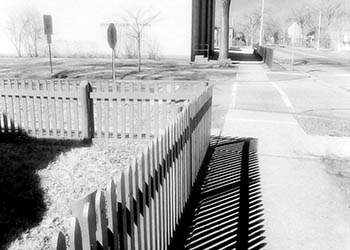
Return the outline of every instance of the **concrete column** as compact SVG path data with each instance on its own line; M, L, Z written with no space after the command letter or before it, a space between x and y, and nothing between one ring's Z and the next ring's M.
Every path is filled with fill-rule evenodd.
M192 35L191 42L192 40L191 47L191 61L194 61L195 57L195 50L198 46L200 43L200 25L201 17L200 19L201 13L200 15L201 5L201 0L192 0Z
M215 0L209 0L208 3L208 16L207 39L207 43L209 44L209 48L211 54L214 49L214 34L215 16Z
M208 14L207 16L208 10L208 0L201 0L201 21L200 25L201 29L201 33L200 44L207 44L207 28ZM204 51L203 54L205 53Z

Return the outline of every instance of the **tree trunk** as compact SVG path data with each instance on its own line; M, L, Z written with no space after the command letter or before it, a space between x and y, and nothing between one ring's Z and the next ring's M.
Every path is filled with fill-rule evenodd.
M138 36L137 40L138 46L138 72L141 72L141 36L139 33Z
M229 16L230 6L231 0L221 0L221 21L220 48L220 55L219 60L226 60L228 57L228 52L229 46L228 48L229 36Z

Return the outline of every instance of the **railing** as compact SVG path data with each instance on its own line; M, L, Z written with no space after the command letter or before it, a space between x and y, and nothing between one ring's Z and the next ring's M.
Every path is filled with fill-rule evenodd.
M116 184L111 180L104 191L97 190L75 203L73 207L73 216L68 237L71 250L92 249L138 249L142 250L167 249L173 237L190 196L193 185L195 181L209 144L211 123L212 86L208 86L195 100L185 104L183 109L158 137L156 137L139 157L133 159L127 171L123 172ZM53 237L52 245L54 250L66 250L66 237L60 232Z
M165 128L166 124L176 116L186 102L192 98L207 85L207 82L193 81L118 81L114 83L109 81L49 80L34 80L0 79L0 133L15 133L21 130L26 132L31 136L43 138L84 139L98 138L135 139L152 138L158 135L159 131Z

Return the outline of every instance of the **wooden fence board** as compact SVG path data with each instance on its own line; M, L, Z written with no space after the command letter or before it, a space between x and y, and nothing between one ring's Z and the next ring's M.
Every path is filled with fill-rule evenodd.
M143 169L144 175L144 198L145 196L144 202L145 206L144 215L144 229L146 233L146 249L153 249L152 242L152 236L153 238L152 229L153 231L152 224L152 216L151 218L152 208L151 204L150 187L151 183L150 182L150 155L149 148L146 148L146 149L143 153L144 171Z
M135 99L129 99L128 102L129 108L130 106L129 111L129 130L130 128L129 135L129 139L133 139L134 138L134 134L135 122L134 109Z
M112 117L113 117L113 136L114 138L118 138L118 108L117 103L118 105L118 99L113 99ZM116 89L116 85L114 85L115 87Z
M107 222L107 213L105 205L105 200L103 192L99 189L96 194L95 203L96 224L96 232L97 248L106 250L108 249L108 245Z
M130 250L132 250L136 249L135 226L134 228L134 224L135 222L134 217L135 213L134 198L133 187L134 189L134 172L132 168L131 164L126 174L128 182L126 186L127 194L128 199L127 200L126 205L129 211L129 220L128 225L129 229L128 245Z
M81 226L82 230L83 248L84 249L86 249L97 250L96 237L96 221L94 205L90 202L88 202L84 205L83 210L83 222Z
M46 121L45 126L46 136L50 136L50 112L51 114L49 107L49 98L47 97L45 97L45 119ZM50 87L51 85L47 82L45 80L44 85L45 87L43 88L47 91L50 91Z
M122 101L121 104L121 138L124 139L126 138L126 107L127 109L126 104L126 102Z
M110 131L109 124L110 117L109 112L110 114L109 109L109 98L106 98L104 101L104 135L105 139L108 139L109 137L109 129Z
M102 103L101 105L102 100L97 98L96 103L97 120L95 124L97 124L96 128L97 130L97 136L98 138L102 138Z
M8 121L6 113L7 115L7 100L6 96L1 96L2 103L3 107L2 109L3 115L2 113L3 119L4 133L7 133L8 131Z
M74 99L74 115L73 113L74 117L74 136L75 134L74 138L78 139L79 137L79 108L78 99Z
M124 250L128 249L128 240L127 223L128 223L127 219L127 215L126 198L127 200L126 189L125 176L124 172L122 172L119 180L117 186L119 195L117 196L118 202L118 220L120 223L118 228L119 236L119 240L121 249Z
M78 219L75 217L74 217L70 219L70 230L69 234L70 238L70 249L73 250L83 250L82 237L81 228Z
M106 194L106 208L107 212L108 228L108 241L111 248L112 249L114 249L119 250L120 248L118 234L118 220L117 215L118 217L117 204L117 193L116 186L113 180L110 180L107 185Z
M148 162L149 170L148 168L149 176L149 185L150 207L150 215L151 231L152 237L151 235L152 242L151 249L153 249L158 250L158 246L157 244L158 240L157 219L157 215L156 211L157 207L156 202L157 202L156 197L155 178L155 166L154 149L155 151L154 145L154 141L152 141L149 146L147 150L149 157L149 164Z
M161 212L162 206L161 186L160 182L161 178L160 169L160 150L159 139L160 138L156 137L153 143L154 147L154 152L153 150L154 155L155 169L155 191L156 189L155 196L155 204L156 208L155 209L156 215L157 245L157 249L162 249L163 244L162 217L162 210Z
M67 109L66 107L67 117L67 129L68 137L72 137L72 126L71 122L72 124L71 111L71 103L72 99L68 99L67 101L66 99L66 105Z
M58 232L57 235L56 233L52 239L52 241L51 244L56 247L54 248L57 250L66 250L66 241L64 236L62 232Z
M136 161L135 157L132 161L132 169L133 173L132 173L134 181L133 190L133 196L134 222L132 225L133 229L134 227L135 241L135 249L143 249L142 236L143 231L141 225L140 207L142 207L142 200L140 189L142 186L142 181L140 181L140 177L142 169L143 168L142 163Z
M144 125L143 120L144 112L141 111L143 111L142 108L144 106L143 103L144 103L142 99L137 99L137 112L135 118L136 116L138 123L137 121L137 126L138 130L137 139L142 139L142 134ZM149 122L151 121L147 121L147 123Z

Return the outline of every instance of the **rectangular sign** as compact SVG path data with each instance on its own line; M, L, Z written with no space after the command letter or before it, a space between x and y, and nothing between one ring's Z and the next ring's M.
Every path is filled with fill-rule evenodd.
M43 16L44 22L44 30L46 35L52 35L53 31L52 22L52 16L50 15L45 15Z

